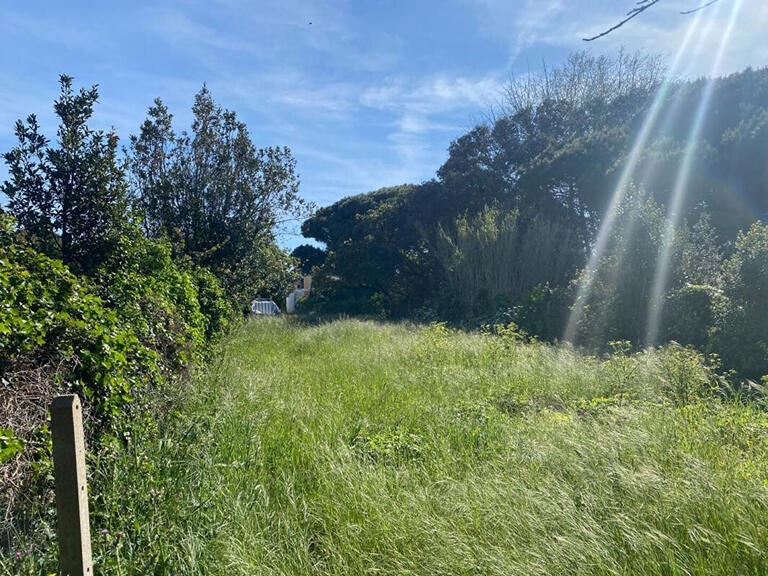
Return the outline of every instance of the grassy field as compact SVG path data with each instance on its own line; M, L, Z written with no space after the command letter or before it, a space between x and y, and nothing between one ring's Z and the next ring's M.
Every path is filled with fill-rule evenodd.
M91 463L97 574L377 574L518 574L522 575L583 574L767 574L768 564L768 416L757 404L720 399L711 389L714 376L683 349L633 356L619 351L610 359L582 358L568 350L518 342L514 336L453 333L441 327L424 328L346 321L309 327L278 320L251 321L223 344L220 360L191 381L180 409L167 417L157 433L138 438L129 450L118 448ZM29 562L25 570L55 570Z

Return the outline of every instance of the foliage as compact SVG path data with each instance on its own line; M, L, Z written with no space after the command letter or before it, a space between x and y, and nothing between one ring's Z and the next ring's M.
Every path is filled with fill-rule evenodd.
M564 284L579 266L583 255L567 229L563 229L557 222L548 221L540 215L524 218L516 211L503 210L499 205L488 206L471 219L465 216L459 217L448 231L439 225L435 253L443 268L443 274L446 279L446 294L451 303L450 307L459 318L471 315L477 316L490 313L502 307L519 304L521 296L527 295L538 286ZM547 262L548 266L542 267L540 262Z
M3 217L0 241L0 371L4 400L0 413L3 429L0 446L3 461L21 454L17 462L0 476L5 521L0 526L0 546L4 544L13 527L48 501L46 495L50 489L50 433L45 423L47 407L55 394L76 393L83 398L86 430L93 454L105 448L103 443L116 434L128 440L132 431L147 425L147 396L204 357L231 322L231 308L221 288L209 271L191 267L187 273L171 260L169 247L135 234L118 238L117 249L94 273L92 282L76 277L65 265L17 242L20 237L11 218Z
M118 139L115 134L91 129L88 124L98 97L97 86L74 93L72 86L73 78L62 74L60 78L61 94L53 107L60 122L57 147L50 147L34 115L30 115L25 122L17 121L15 130L19 145L4 155L11 178L2 185L2 192L9 197L8 210L17 220L31 243L50 257L60 258L77 273L92 272L114 248L116 235L125 219L127 186L121 164L117 157Z
M517 304L510 309L504 311L503 315L513 320L529 333L533 334L546 341L555 341L562 337L563 327L566 326L568 309L574 299L571 293L571 287L544 283L535 286L521 298Z
M725 312L728 306L728 301L722 290L709 285L686 284L669 295L666 305L666 332L669 339L683 344L690 345L707 352L713 352L713 343Z
M713 368L702 354L693 349L684 347L676 343L671 343L662 350L660 363L663 380L662 390L665 396L679 405L689 405L717 395L720 391L720 379Z
M61 76L61 95L53 107L60 121L57 146L50 146L33 115L16 125L18 146L5 155L10 177L1 189L8 197L8 216L0 209L0 441L0 572L9 569L5 561L13 535L28 533L52 514L51 436L46 421L49 403L56 394L75 393L82 397L90 457L98 458L117 446L129 445L135 435L155 430L156 421L169 406L168 392L179 376L189 375L193 366L208 359L214 345L233 325L233 303L244 303L256 294L281 295L292 282L296 262L275 245L275 231L283 217L304 214L307 207L298 196L295 163L286 148L256 149L235 114L216 107L205 88L195 100L193 136L172 134L169 115L158 101L139 137L133 139L128 164L118 160L118 136L88 127L98 95L96 87L74 92L71 77ZM12 569L16 573L40 570L39 558L21 552ZM126 165L130 165L138 198L130 199Z
M56 371L56 378L67 391L81 393L94 408L96 417L107 419L119 416L121 406L131 399L132 390L157 379L156 355L140 343L133 326L106 307L104 301L95 295L90 287L79 280L59 261L48 258L31 249L7 241L7 233L0 248L0 259L4 263L0 275L0 374L7 375L22 366L46 366ZM2 223L6 233L13 224L6 219Z
M210 345L221 339L228 331L233 321L233 311L226 293L217 279L208 269L193 265L189 265L189 272L195 287L200 312L202 316L205 342Z
M401 186L347 198L321 210L301 227L304 234L328 245L328 259L324 267L345 289L371 302L377 293L383 294L384 315L407 316L431 308L442 318L477 314L471 307L456 308L456 302L446 296L448 279L445 272L458 264L449 245L459 240L460 219L471 223L489 210L502 211L501 219L511 218L505 212L516 212L516 233L499 236L507 241L514 238L525 243L515 257L521 264L496 262L496 270L511 266L510 278L522 270L533 271L521 261L534 262L555 243L568 248L548 266L539 266L542 279L532 282L523 276L501 289L489 286L484 311L495 305L507 308L522 301L536 285L546 286L558 294L584 259L607 198L611 171L628 137L625 126L640 116L662 69L656 59L622 54L613 59L576 54L560 69L546 71L546 77L531 75L511 85L500 113L492 123L478 126L451 144L447 160L437 172L437 179L418 186ZM506 293L497 304L491 291ZM548 334L559 333L559 328L547 326Z
M151 108L138 136L131 137L129 164L133 190L143 215L143 227L150 238L169 238L176 255L186 255L197 265L208 268L223 284L228 294L239 307L257 295L270 296L283 287L284 257L278 254L274 241L274 228L286 219L305 215L309 206L299 197L295 161L287 147L256 148L244 123L238 120L235 113L217 106L205 85L195 98L191 133L173 131L171 113L158 98Z
M303 274L310 274L313 268L321 265L325 262L326 256L326 252L318 247L307 244L304 244L297 247L291 252L291 256L298 261Z
M0 428L0 464L1 464L12 458L21 452L24 446L24 441L18 438L12 430Z
M748 70L722 78L670 83L658 96L657 122L645 133L643 126L664 71L658 58L621 53L612 58L578 53L561 66L522 76L511 82L504 99L488 120L451 142L447 158L433 180L417 185L393 187L345 198L320 210L302 225L303 234L327 245L327 258L317 272L316 295L308 304L316 311L456 322L463 325L512 320L548 341L562 337L570 308L584 309L578 343L602 350L608 341L629 339L639 347L658 332L646 326L651 306L662 308L659 341L673 340L722 355L726 365L755 380L763 373L765 308L746 302L753 296L740 289L732 258L740 230L748 230L768 209L764 152L768 142L768 69ZM670 202L686 154L690 154L690 171L684 197L677 210L667 291L650 302ZM595 270L583 270L607 210L626 176L638 191L621 209L605 254ZM695 147L689 147L688 140L705 93L709 104ZM579 285L596 283L588 302L573 302ZM622 174L630 157L638 162L633 174ZM749 332L738 329L750 309ZM739 352L737 343L746 337L753 343ZM633 152L635 142L646 144Z
M756 223L746 232L740 233L735 245L733 254L725 264L724 290L728 298L728 306L719 340L720 353L726 364L756 380L768 373L768 299L768 224Z
M119 238L116 252L96 271L95 278L99 287L99 294L109 307L133 328L144 345L155 350L161 359L168 363L168 369L174 371L187 367L203 352L206 343L205 320L200 308L196 283L191 275L179 269L171 258L171 250L168 245L145 238L138 230L134 229Z
M599 349L607 341L627 340L636 344L644 342L653 281L658 260L664 221L663 214L659 206L640 191L631 188L619 209L602 258L594 270L585 269L577 283L590 285L592 288L587 298L573 305L582 309L581 322L579 326L579 340Z
M327 247L326 261L313 282L315 293L309 305L319 307L326 312L344 312L350 314L371 314L381 316L400 316L407 315L425 304L441 279L436 260L412 213L416 186L400 186L381 189L372 193L346 198L331 206L319 209L315 215L302 224L302 233L324 243Z

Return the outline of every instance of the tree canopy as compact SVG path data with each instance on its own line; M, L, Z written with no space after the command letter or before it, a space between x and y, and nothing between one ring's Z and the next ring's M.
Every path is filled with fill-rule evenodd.
M574 55L564 66L512 81L503 103L489 121L476 126L450 144L448 156L432 180L420 184L387 188L343 199L320 210L301 227L305 236L326 244L327 258L319 270L317 309L475 323L508 319L543 338L560 339L572 309L584 307L579 333L580 343L600 348L613 338L645 345L649 310L659 305L664 313L664 338L673 338L725 353L729 318L745 306L746 297L736 295L730 259L741 238L768 210L768 175L764 158L768 143L768 70L748 70L722 78L679 82L664 90L656 123L641 144L625 201L616 206L618 216L596 272L584 269L665 71L658 59L623 53L611 58L582 54ZM670 251L670 282L661 302L653 302L651 286L660 256L669 205L686 155L693 160ZM710 102L696 143L688 142L705 89ZM588 301L573 303L588 274L593 289Z
M121 161L118 157L118 138L114 133L94 130L87 125L99 96L97 86L73 91L73 77L62 75L60 79L60 95L53 105L59 121L56 146L52 145L42 133L35 114L29 115L25 121L18 120L14 129L19 144L4 156L11 176L2 186L2 192L9 198L8 212L15 217L34 246L51 256L60 258L78 272L92 271L111 250L115 243L122 223L126 221L128 204L127 183Z
M183 254L199 265L208 267L224 281L229 291L245 301L259 293L265 296L278 293L288 278L285 274L286 257L274 246L276 227L288 219L305 217L310 207L299 195L295 160L287 147L258 148L253 142L245 124L239 121L235 113L217 106L206 86L195 97L191 132L176 132L173 127L173 117L161 100L157 99L151 107L138 135L131 138L129 160L132 189L141 213L144 231L151 238L163 238L170 241L176 254Z

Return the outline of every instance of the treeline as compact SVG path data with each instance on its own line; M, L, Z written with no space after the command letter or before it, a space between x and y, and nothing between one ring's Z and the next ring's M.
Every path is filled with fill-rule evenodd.
M320 210L302 226L303 235L324 244L325 250L303 245L293 253L309 268L314 266L316 295L305 306L323 313L345 313L475 324L512 321L530 333L546 340L562 339L570 317L575 343L599 350L615 340L628 340L639 346L675 340L721 356L727 367L755 379L768 372L768 227L759 220L768 213L768 70L748 70L723 78L677 83L660 90L666 72L658 59L622 53L611 58L574 54L564 66L512 82L493 117L454 141L435 178L421 184L388 188L348 198ZM630 158L636 162L614 211L614 225L600 239L600 261L588 268L604 217ZM686 156L690 169L676 224L670 227L666 205L671 205ZM669 269L661 302L653 301L653 283L663 259ZM652 106L658 119L640 148L633 150ZM660 305L663 324L654 330L648 322ZM699 114L705 119L694 142L689 141Z
M8 201L0 214L0 433L0 550L7 550L15 531L40 530L52 502L46 498L51 486L50 437L45 415L51 398L58 393L77 393L83 398L91 454L115 441L125 442L137 428L149 429L168 383L206 359L212 346L236 321L252 297L283 295L292 280L293 260L275 244L276 225L287 218L304 216L308 206L299 196L295 162L288 148L257 148L235 113L217 106L206 86L195 96L191 131L175 131L169 110L157 99L137 133L122 150L116 134L89 127L98 97L97 88L75 90L72 77L61 76L61 92L53 107L59 123L54 142L45 136L34 114L16 123L17 145L4 156L10 175L1 188Z

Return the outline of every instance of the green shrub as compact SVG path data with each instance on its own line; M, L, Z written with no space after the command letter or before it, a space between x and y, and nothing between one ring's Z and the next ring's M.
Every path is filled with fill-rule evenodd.
M156 351L144 345L131 318L123 317L109 308L88 283L79 279L62 263L16 243L13 220L0 216L0 383L3 399L0 405L0 458L6 467L0 477L0 489L3 520L0 524L0 544L7 539L9 533L23 526L25 517L33 518L51 501L44 496L51 490L50 432L46 422L48 405L56 394L76 393L83 399L86 430L91 451L98 450L96 438L109 431L124 430L134 417L128 406L138 391L162 382L160 358Z
M724 292L729 302L716 343L718 350L727 367L735 369L745 376L757 379L768 373L768 298L768 224L755 223L746 233L740 233L735 245L734 253L725 264Z
M682 346L673 342L664 347L660 353L661 363L662 391L667 398L677 405L683 405L692 404L704 399L715 397L719 389L719 379L714 369L710 367L705 357L699 352L691 348Z
M694 346L702 350L708 350L719 317L726 305L726 299L721 289L712 286L687 284L671 294L667 301L667 325L666 330L668 339L684 344Z
M612 341L630 341L635 347L646 342L648 319L654 280L664 228L664 215L662 207L643 191L630 186L616 214L616 222L611 229L602 257L594 270L585 268L578 279L578 285L592 286L585 299L575 301L574 308L579 314L580 322L576 330L577 342L595 350L605 349L605 344ZM674 286L678 276L675 272L679 258L679 245L673 246L671 282Z
M215 276L206 268L193 265L188 269L197 290L197 298L200 311L203 317L204 332L205 340L209 343L215 342L225 334L233 319L233 309L221 285Z
M0 428L0 464L9 460L22 451L24 446L24 442L16 436L12 430L8 429Z
M450 298L444 299L444 307L447 316L455 317L480 316L514 303L523 303L530 292L540 286L564 284L581 263L582 253L570 229L535 212L522 214L496 203L486 206L474 216L465 214L456 219L447 229L439 225L435 252L446 278ZM547 267L542 266L542 262L548 262Z
M196 283L190 274L180 270L172 260L170 245L146 239L136 228L131 235L123 235L119 240L119 248L96 273L99 293L108 305L129 325L133 328L143 344L156 351L168 369L177 370L187 366L201 355L205 348L205 320L200 308Z
M51 259L33 250L9 241L13 223L7 218L0 222L3 232L0 244L0 323L0 375L11 380L14 369L40 367L50 372L65 390L83 395L99 417L109 419L119 415L121 406L130 399L132 388L158 379L156 367L157 355L142 344L132 326L106 307L104 301L95 295L90 287L72 274L60 261Z

